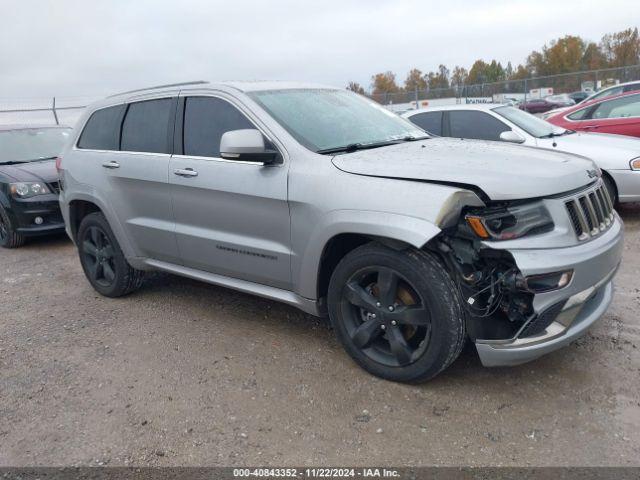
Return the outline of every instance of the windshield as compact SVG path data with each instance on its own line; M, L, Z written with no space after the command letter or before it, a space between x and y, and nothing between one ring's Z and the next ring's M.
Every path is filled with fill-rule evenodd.
M5 131L0 131L0 163L15 162L23 162L36 161L57 156L62 150L64 145L70 134L71 129L65 128L33 128L29 129L20 129Z
M537 117L522 110L508 106L493 108L494 112L510 121L531 135L538 138L555 135L562 134L565 130L557 127Z
M425 132L373 101L347 91L324 89L289 89L253 92L249 95L257 102L283 127L299 142L310 150L317 152L356 144L367 145L411 138L426 137Z

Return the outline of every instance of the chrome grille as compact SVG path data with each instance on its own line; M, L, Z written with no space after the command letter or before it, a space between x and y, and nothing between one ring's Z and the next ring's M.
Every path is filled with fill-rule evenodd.
M575 233L579 241L584 241L600 234L608 229L612 224L614 217L614 212L612 202L604 185L600 182L597 186L588 190L582 192L564 202Z

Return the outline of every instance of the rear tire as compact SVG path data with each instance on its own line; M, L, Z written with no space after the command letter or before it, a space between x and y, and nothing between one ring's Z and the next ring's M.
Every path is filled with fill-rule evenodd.
M88 215L83 219L78 230L77 238L78 250L82 267L87 278L95 290L106 297L118 297L126 295L136 290L142 285L144 272L133 268L128 263L104 215L100 211Z
M23 246L26 240L25 236L16 232L7 213L4 208L0 205L0 247L7 248L17 248Z
M443 371L459 356L466 339L465 318L459 294L451 277L439 259L433 254L416 249L394 250L377 243L370 243L356 249L345 256L335 269L330 281L328 297L328 308L331 321L338 338L349 355L363 368L374 375L393 381L414 383L428 380Z

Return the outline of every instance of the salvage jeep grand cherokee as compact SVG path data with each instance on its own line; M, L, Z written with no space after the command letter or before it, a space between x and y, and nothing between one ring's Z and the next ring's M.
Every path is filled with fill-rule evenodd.
M621 259L623 228L594 164L579 156L487 142L435 138L373 102L345 90L309 85L264 82L211 84L197 82L130 92L106 99L88 109L61 160L62 191L60 200L67 231L78 247L81 264L91 284L101 294L115 298L140 287L144 271L161 270L285 302L315 315L329 314L337 336L353 359L370 373L395 381L416 382L434 377L456 359L468 337L473 341L484 365L513 365L531 360L571 342L602 316L612 299L612 280Z

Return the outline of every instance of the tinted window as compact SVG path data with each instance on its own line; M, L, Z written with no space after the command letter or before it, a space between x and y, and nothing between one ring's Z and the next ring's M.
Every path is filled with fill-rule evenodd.
M171 118L172 106L175 100L168 98L134 103L130 104L126 113L122 128L121 150L125 151L159 153L170 153L169 142L169 129L172 124Z
M595 119L616 118L633 117L640 116L640 95L631 95L611 100L605 101L598 105L591 114L591 118Z
M498 141L501 132L512 130L507 126L487 113L476 111L459 111L451 110L449 114L451 133L451 137L490 140Z
M588 113L591 109L589 106L589 108L585 108L572 113L566 117L572 120L577 121L582 120L588 118Z
M191 97L186 99L184 122L184 155L215 157L220 157L220 143L222 135L229 131L243 129L255 129L254 125L236 108L227 101L212 97Z
M112 107L104 108L93 113L86 124L78 142L78 148L102 150L118 150L120 121L122 113L125 107L124 104Z
M637 84L632 84L624 86L623 88L623 92L630 92L640 90L640 83L635 83Z
M410 120L424 130L428 132L438 136L442 135L442 119L443 113L440 111L436 112L430 112L417 114L410 117Z

